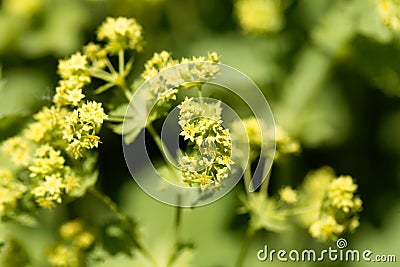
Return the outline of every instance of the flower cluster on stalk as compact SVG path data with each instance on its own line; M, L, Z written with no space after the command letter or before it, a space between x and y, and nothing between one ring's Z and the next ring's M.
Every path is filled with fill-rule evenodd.
M179 162L184 182L192 186L199 186L203 190L210 187L217 188L221 186L221 182L226 179L231 171L231 166L234 162L231 160L232 146L232 141L228 129L225 129L222 125L221 115L222 109L219 102L215 103L200 103L193 100L193 98L186 98L179 106L180 111L179 118L179 124L182 130L180 134L187 142L187 146L184 154L179 160Z
M299 190L299 205L308 211L300 215L300 221L309 231L312 237L322 241L335 240L346 232L353 232L359 225L359 217L358 213L362 210L362 202L360 198L356 193L358 187L351 176L341 176L337 177L332 169L328 167L323 168L310 172L305 179Z
M1 147L2 152L9 157L14 167L1 173L13 173L5 176L8 183L0 183L0 192L7 192L12 189L15 193L0 194L1 211L0 215L4 218L11 218L20 212L29 212L33 207L30 203L31 199L40 207L51 208L62 201L65 195L75 196L82 195L87 187L94 184L96 173L94 169L95 155L92 151L98 147L101 142L98 134L104 122L108 118L101 102L87 100L88 96L100 93L114 86L119 86L126 90L124 81L132 66L132 61L125 64L124 55L127 50L140 50L142 45L142 27L133 19L120 17L118 18L109 18L98 28L97 37L102 43L90 43L84 47L83 52L77 52L68 58L59 60L58 73L61 79L56 87L51 106L44 106L40 111L33 115L33 119L19 135L11 137L2 142ZM99 79L105 82L100 87L91 92L92 79ZM118 54L119 68L115 68L108 57Z
M59 232L63 241L48 250L48 260L51 266L58 267L75 267L86 266L87 256L88 256L87 252L93 245L95 240L95 236L90 231L86 230L84 224L80 220L76 220L67 222L60 227Z

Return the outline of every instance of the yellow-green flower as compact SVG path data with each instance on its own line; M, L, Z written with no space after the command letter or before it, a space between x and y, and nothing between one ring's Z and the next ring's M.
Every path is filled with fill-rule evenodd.
M199 186L203 191L211 186L219 188L222 180L228 177L231 170L231 165L235 164L231 158L232 142L228 129L222 128L221 112L220 103L199 103L190 98L186 98L179 106L180 110L180 114L178 122L182 129L181 136L188 141L188 147L178 162L182 171L183 181L192 186Z
M280 9L280 0L237 0L235 4L235 10L236 16L240 25L245 32L253 34L260 34L271 33L279 31L283 26L283 17L282 12Z
M4 154L10 156L11 159L13 163L17 166L28 166L32 158L31 153L32 148L30 144L25 138L19 136L15 136L9 138L2 143L1 149Z
M322 241L327 241L331 240L333 241L335 240L344 232L345 228L343 225L338 224L334 217L328 215L316 221L310 226L309 231L312 237Z
M86 55L83 55L79 52L78 52L74 54L69 58L64 60L60 60L58 66L58 72L62 79L74 79L78 82L84 83L85 84L90 82L91 80L89 73L89 63Z
M140 51L142 48L142 27L137 23L135 19L131 18L120 17L116 18L108 17L104 23L98 28L97 35L98 40L103 40L107 41L106 48L111 52L109 53L114 54L121 50L130 49Z
M398 30L400 26L400 1L398 0L377 0L377 9L382 21L385 25L391 29L396 30Z
M289 204L292 204L297 202L298 200L298 196L296 191L294 190L289 186L286 186L279 190L279 195L281 200Z
M354 195L358 187L350 176L341 176L336 179L332 181L328 188L328 197L330 202L333 207L340 209L347 213L351 210L359 211L361 209L362 203L361 199Z

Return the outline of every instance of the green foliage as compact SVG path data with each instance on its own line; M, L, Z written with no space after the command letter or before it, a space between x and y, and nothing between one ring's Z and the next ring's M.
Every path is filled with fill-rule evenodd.
M225 0L221 1L105 0L2 0L0 11L0 59L3 70L0 82L0 141L15 137L8 155L0 154L0 170L10 170L12 175L2 172L0 176L0 266L169 266L265 266L254 255L266 244L271 248L324 248L335 245L328 242L344 235L354 249L370 249L382 254L396 254L399 216L397 208L400 176L399 109L400 83L399 0L318 0ZM154 142L146 142L160 174L171 183L187 187L183 175L175 173L168 164L169 155L159 155L160 142L157 130L168 112L178 105L183 95L194 96L198 93L224 100L232 96L227 92L201 89L200 83L173 84L164 76L145 90L152 98L141 98L137 106L128 104L142 84L169 67L182 63L192 64L204 60L216 62L220 57L213 53L206 57L190 57L212 51L222 55L221 61L240 70L256 82L268 99L278 126L276 135L277 151L275 164L266 182L258 192L249 195L242 191L248 187L254 171L250 162L244 174L244 181L225 197L212 205L191 210L169 207L150 198L133 183L122 163L120 140L113 133L123 136L125 144L132 143L143 130L149 133ZM251 116L243 122L251 144L251 162L260 158L260 136ZM198 156L203 130L192 134L185 123L182 127L187 156ZM64 223L76 220L85 221L83 238L66 239L58 233ZM213 181L226 172L216 173L224 165L219 163L205 175ZM351 173L357 180L347 176L336 176L330 167L308 172L328 163L339 173ZM191 186L200 186L209 180L196 177ZM194 75L188 71L178 78L190 80ZM60 60L58 72L62 80L56 82L56 60ZM45 145L51 146L50 151L38 156ZM57 114L55 121L50 119L42 114ZM141 172L145 178L151 170L144 168ZM280 266L287 263L269 262L270 266ZM340 263L340 266L352 266L358 263ZM198 128L205 122L195 121L194 126ZM328 243L318 244L311 237ZM207 78L212 78L216 72L210 71ZM360 230L349 236L358 226ZM309 262L295 266L309 266ZM326 266L325 262L312 265ZM360 196L363 200L362 214Z

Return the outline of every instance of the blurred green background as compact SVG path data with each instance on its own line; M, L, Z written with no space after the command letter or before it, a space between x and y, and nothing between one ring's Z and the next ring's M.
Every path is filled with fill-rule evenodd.
M141 72L143 64L154 52L164 50L172 52L175 58L203 55L216 50L222 56L221 62L236 68L250 77L263 91L270 103L277 123L285 127L292 136L299 139L303 148L301 155L287 157L273 167L270 191L274 193L283 184L298 185L309 170L326 165L332 166L338 174L350 174L357 180L364 208L360 218L361 226L354 235L346 236L350 247L356 249L370 249L377 253L400 255L400 197L400 29L389 27L382 22L379 11L379 1L371 0L338 1L322 0L281 0L270 20L281 19L281 27L254 33L244 28L233 0L2 0L0 12L0 61L4 86L0 94L0 119L8 114L20 117L17 124L4 119L0 121L0 139L16 134L31 114L50 102L58 78L56 74L57 61L80 49L84 44L95 38L95 30L106 16L123 16L134 17L143 25L146 44L143 53L139 54L136 63L135 76ZM137 187L127 170L121 149L121 138L105 127L102 133L104 142L100 149L100 186L129 214L138 220L139 230L145 233L146 242L161 255L170 242L171 236L165 229L171 229L174 213L173 209L150 198ZM193 255L183 255L181 266L233 266L240 248L246 225L246 217L234 215L240 204L237 197L240 186L221 200L208 206L183 211L183 238L196 243ZM80 216L89 222L101 221L108 213L89 196L51 212L44 211L40 227L32 229L6 224L0 225L0 236L13 235L29 248L39 266L44 266L42 248L54 240L59 224L66 220ZM295 229L285 234L260 233L250 247L245 266L263 266L268 264L257 262L256 252L266 244L273 248L326 248L329 244L320 244L314 241L303 231ZM133 261L122 254L93 266L142 266L138 257ZM355 263L296 263L301 266L355 266ZM282 265L286 263L268 262L269 266ZM190 265L185 264L186 256L191 261ZM395 262L383 266L399 266ZM258 20L256 11L252 19Z

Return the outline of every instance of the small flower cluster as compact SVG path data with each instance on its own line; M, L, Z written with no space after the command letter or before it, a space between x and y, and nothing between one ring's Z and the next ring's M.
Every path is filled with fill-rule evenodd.
M182 58L180 61L172 58L172 56L169 52L165 51L161 51L160 53L155 53L152 58L145 63L145 69L141 76L143 79L148 80L152 78L164 70L173 66L180 64L185 64L173 75L168 76L170 83L178 86L185 82L203 81L207 81L213 77L219 70L218 66L214 63L219 63L219 57L216 52L210 53L207 58L202 56L198 57L193 56L192 58Z
M8 13L12 16L13 16L24 19L30 19L42 9L46 1L42 0L22 0L17 2L12 0L5 0L3 1L2 2L2 9Z
M400 26L400 1L398 0L378 0L377 8L382 21L387 27L394 30L398 30Z
M237 0L235 4L235 12L240 25L245 32L252 34L261 34L278 32L283 26L283 21L282 12L280 9L280 1L274 0Z
M2 143L1 149L4 154L10 157L11 161L18 167L23 166L25 167L29 165L31 156L32 146L29 141L25 139L20 136L15 136L9 138Z
M93 234L85 229L83 223L77 220L73 220L64 224L60 227L60 233L62 240L62 244L57 245L51 249L48 253L48 260L51 265L57 267L75 267L86 266L85 264L87 256L87 251L94 244L95 238Z
M80 184L78 176L76 172L72 170L70 166L65 165L66 161L60 150L56 150L50 143L30 143L26 137L16 136L6 140L3 144L2 149L3 153L7 155L9 154L17 167L22 165L22 169L17 169L16 174L22 177L15 177L10 169L1 173L11 173L4 179L4 183L0 183L0 191L6 191L13 189L14 193L8 195L9 199L11 196L15 201L12 201L13 205L16 204L17 199L21 198L23 194L31 195L39 206L47 208L53 208L55 203L61 203L63 193L72 193L73 190L79 188ZM21 146L31 148L25 152L21 158L14 158L16 154L11 149L21 150ZM6 209L2 209L0 213L2 215L9 213ZM25 177L26 170L29 175ZM6 201L11 203L11 199Z
M135 19L122 17L114 18L108 17L102 25L97 29L97 40L106 42L103 44L98 44L91 42L84 47L82 52L77 52L70 57L64 60L60 60L58 67L58 72L62 79L56 89L56 94L53 101L59 106L63 106L67 105L78 106L78 104L85 96L82 92L84 86L89 84L93 78L100 79L107 83L96 89L95 93L101 93L109 89L114 86L118 86L126 90L125 78L132 69L133 57L125 64L124 54L128 50L132 50L141 51L143 41L142 32L142 28ZM118 54L119 68L117 72L109 57Z
M289 186L285 186L279 190L279 196L282 201L288 204L293 204L297 203L298 199L298 195L296 191L291 187Z
M290 136L281 126L277 125L275 131L276 151L275 155L275 159L278 159L281 155L292 154L298 154L301 150L301 148L299 142Z
M310 211L303 214L300 218L305 226L308 227L311 236L322 241L335 240L340 236L346 232L353 232L359 225L359 218L358 214L362 208L362 202L359 196L356 195L357 186L351 176L342 176L336 177L332 169L325 167L318 170L311 172L305 179L299 193L301 198L299 201L304 207L308 207Z
M58 66L58 73L63 80L58 88L60 91L64 90L68 91L68 89L74 89L76 88L81 89L84 84L90 83L91 80L89 70L89 64L87 56L83 55L79 52L77 52L69 57L68 59L60 60Z
M159 53L154 53L151 59L150 59L144 64L145 69L141 75L142 79L148 80L152 78L158 74L160 72L168 68L176 65L180 63L178 60L172 58L172 55L168 52L164 50Z
M240 151L245 151L244 146L248 145L250 153L249 158L251 162L260 155L262 149L268 153L271 151L272 136L268 132L266 128L265 122L254 117L250 117L241 120L233 122L232 127L231 125L233 140L234 138L236 144L243 148L237 149ZM276 144L275 159L277 159L283 155L300 153L301 148L299 142L289 136L287 132L283 128L278 125L275 130L275 140ZM239 152L238 157L244 157Z
M86 184L85 179L92 179L95 172L84 164L76 164L75 160L81 159L85 162L92 162L93 155L90 151L98 147L100 140L98 134L104 121L109 118L105 113L101 103L85 100L86 96L83 92L84 88L91 83L92 78L105 80L106 84L96 90L95 93L101 92L113 86L123 86L125 77L131 68L131 63L124 64L124 49L140 50L142 37L141 27L134 19L120 18L109 18L99 27L97 39L106 41L105 45L90 43L83 49L83 53L78 52L65 59L59 61L58 72L61 78L56 88L52 106L43 108L33 116L33 122L29 123L22 133L4 141L1 146L2 152L9 157L15 166L12 185L24 185L26 189L16 190L13 199L19 199L21 191L41 207L50 208L61 202L64 194L77 195L82 184ZM113 54L118 50L120 69L116 72L107 56ZM0 190L11 190L1 183ZM7 200L3 203L18 203ZM110 72L106 72L107 67Z
M171 101L176 99L180 88L189 88L196 87L201 88L202 83L209 81L218 73L219 69L218 63L219 57L215 52L209 54L207 58L203 57L182 58L180 61L172 58L171 54L165 51L154 54L152 58L145 63L145 69L141 75L142 78L146 80L145 87L141 92L141 97L146 106L146 110L153 112L149 117L149 122L164 115L171 105ZM169 71L162 72L167 69ZM157 78L153 78L160 74ZM174 66L176 68L169 68Z
M179 162L184 181L191 186L199 186L203 190L211 186L217 188L221 186L221 182L229 176L233 162L231 159L232 143L229 131L222 126L221 114L222 110L219 102L217 103L200 103L193 101L193 98L186 98L179 107L180 109L179 124L182 129L180 135L183 136L185 141L188 141L187 148L184 155L180 158Z
M342 176L336 177L332 169L328 167L324 167L318 170L310 172L303 181L298 190L296 190L289 186L282 187L278 192L279 198L275 197L268 197L260 191L249 195L242 199L244 206L239 210L243 213L249 213L250 217L250 225L251 229L256 230L263 229L276 232L285 230L290 222L289 219L294 218L304 227L308 230L311 236L319 241L328 241L335 240L347 232L353 232L359 225L359 213L362 208L362 202L359 196L356 195L357 185L350 176Z
M106 40L107 42L106 49L112 54L118 53L119 51L128 49L140 51L142 48L143 39L142 34L142 26L135 21L137 20L130 18L120 17L116 18L108 17L104 23L100 26L97 32L97 36L99 40Z
M18 204L17 202L22 198L24 194L27 190L27 187L25 186L15 178L10 170L0 169L0 216L7 213L13 212Z

